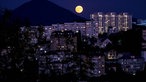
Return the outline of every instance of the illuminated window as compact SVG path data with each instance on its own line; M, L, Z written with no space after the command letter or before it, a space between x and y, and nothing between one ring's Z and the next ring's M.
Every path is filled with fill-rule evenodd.
M102 67L105 67L105 65L102 65Z
M103 17L103 15L98 15L99 17Z
M22 72L25 70L23 69L19 70Z
M101 59L101 56L97 57L100 59Z
M98 73L101 73L101 71L98 71Z
M47 53L47 51L44 51L44 53Z
M105 15L105 17L108 17L108 15Z
M87 27L82 27L85 28Z
M61 48L65 48L65 46L61 46Z
M80 32L78 31L77 29L76 33Z
M136 75L136 73L131 74L134 75Z
M40 48L41 52L43 49L44 48Z

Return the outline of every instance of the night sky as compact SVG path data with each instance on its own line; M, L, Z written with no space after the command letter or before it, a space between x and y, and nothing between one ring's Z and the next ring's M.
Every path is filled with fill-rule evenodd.
M134 17L139 18L146 19L146 8L145 10L146 6L146 0L48 0L54 3L71 11L75 13L74 9L77 5L81 5L85 8L84 9L83 13L77 15L87 18L89 18L89 16L91 13L100 12L100 11L103 12L119 12L117 13L124 12L128 12L134 16ZM18 7L24 3L29 1L31 0L0 0L0 8L5 8L12 9L12 10Z

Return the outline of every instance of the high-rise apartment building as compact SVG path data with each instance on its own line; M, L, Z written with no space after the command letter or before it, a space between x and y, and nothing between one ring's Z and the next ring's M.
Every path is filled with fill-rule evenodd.
M82 35L84 35L90 37L95 36L93 37L98 37L99 34L108 33L108 34L115 33L121 31L126 31L130 29L132 29L132 16L127 13L123 13L117 14L114 12L105 13L101 12L96 12L98 13L91 14L90 17L90 21L82 22L73 22L61 24L53 24L50 26L44 26L45 30L45 33L47 37L47 39L50 39L50 36L52 32L57 31L72 31L76 33L78 33L80 31ZM36 28L39 26L35 26Z
M99 13L95 13L90 15L91 21L93 21L94 27L99 31L97 32L102 34L103 33L114 33L120 31L127 31L127 30L132 28L132 16L127 13L123 13L117 14L114 12L110 12L105 14L101 12L97 12Z

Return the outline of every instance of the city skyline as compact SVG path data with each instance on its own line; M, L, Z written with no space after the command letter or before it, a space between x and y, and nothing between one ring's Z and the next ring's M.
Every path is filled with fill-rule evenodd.
M0 3L0 82L62 82L66 81L67 82L115 82L136 81L136 80L144 82L146 81L146 24L144 19L146 19L146 15L144 0L133 0L135 1L130 0L126 1L118 0L1 0Z

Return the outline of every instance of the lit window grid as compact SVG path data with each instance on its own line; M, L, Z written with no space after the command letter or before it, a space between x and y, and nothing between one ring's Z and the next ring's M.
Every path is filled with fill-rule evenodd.
M48 34L47 32L51 33L52 32L56 30L73 30L75 33L75 31L79 31L80 29L81 33L82 33L86 35L88 28L92 28L93 30L92 34L90 35L94 35L96 31L97 33L109 32L108 31L109 28L107 27L112 26L114 31L117 27L118 28L117 31L119 30L120 31L122 30L127 31L127 30L132 28L132 17L131 15L127 15L126 13L126 16L124 12L124 14L116 15L113 13L108 14L104 15L100 13L97 14L92 14L92 16L94 16L96 20L95 22L91 23L91 21L87 21L86 23L75 23L77 22L71 23L58 24L54 24L51 26L44 26L45 28L45 32L46 36ZM32 26L32 28L36 28L39 26ZM96 30L95 32L94 28L96 28ZM49 29L46 28L48 27ZM102 27L104 28L101 28Z

